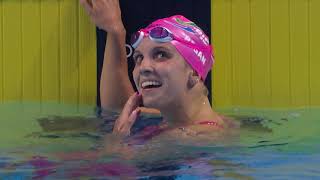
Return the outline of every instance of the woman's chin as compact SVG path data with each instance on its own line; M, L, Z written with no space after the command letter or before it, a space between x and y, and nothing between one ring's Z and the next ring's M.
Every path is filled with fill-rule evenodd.
M154 97L142 97L144 107L151 108L159 109L161 106L161 101L158 101L160 100Z
M146 89L144 89L141 91L143 104L145 107L152 108L160 109L164 103L164 100L166 100L164 93L161 87L160 88Z
M158 108L159 107L159 103L156 102L156 101L146 98L147 99L143 99L143 103L144 107L151 108Z

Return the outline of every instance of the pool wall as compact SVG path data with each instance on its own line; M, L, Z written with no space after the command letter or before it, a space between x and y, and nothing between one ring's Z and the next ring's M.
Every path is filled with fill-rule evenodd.
M319 79L320 71L320 25L319 21L320 13L320 1L312 0L211 0L212 40L215 45L216 55L216 62L213 73L213 102L218 107L238 106L257 107L286 107L319 106L320 102L320 83Z
M95 34L95 27L90 22L82 7L81 8L77 0L0 0L0 102L15 101L29 101L44 102L53 101L62 103L79 104L96 104L96 55Z
M212 100L215 107L245 106L250 107L287 107L318 106L320 102L320 83L318 79L320 71L320 25L318 21L320 14L320 2L311 0L282 0L211 0L211 39L215 47L215 57L216 61L212 75ZM96 104L97 88L96 35L95 28L79 5L78 0L12 0L0 2L0 102L13 101L56 101L64 103L83 104Z

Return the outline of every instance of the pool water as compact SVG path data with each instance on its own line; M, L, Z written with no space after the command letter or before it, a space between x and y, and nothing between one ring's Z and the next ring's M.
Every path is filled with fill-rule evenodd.
M0 179L320 179L320 108L280 109L264 109L242 108L218 109L220 113L231 116L241 123L240 131L236 138L232 138L224 141L208 140L204 143L195 141L187 142L175 139L155 140L151 138L145 141L134 144L124 144L120 146L116 146L111 139L103 138L112 131L113 122L117 115L109 113L102 117L96 108L89 106L29 103L20 104L14 103L0 104ZM159 123L162 119L158 117L141 117L135 127L134 133L139 134L139 128Z

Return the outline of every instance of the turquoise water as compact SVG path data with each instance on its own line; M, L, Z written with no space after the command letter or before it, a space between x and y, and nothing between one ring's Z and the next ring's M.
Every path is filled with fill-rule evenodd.
M111 114L106 117L100 117L94 107L69 105L28 103L24 104L8 103L0 105L0 179L152 179L320 179L320 120L320 108L280 109L263 109L241 108L219 109L220 113L233 117L242 124L240 131L236 138L220 142L209 140L205 142L186 142L174 139L155 140L151 139L128 146L115 147L111 140L103 137L112 130L112 121L116 116ZM159 123L159 118L151 117L142 117L136 127Z

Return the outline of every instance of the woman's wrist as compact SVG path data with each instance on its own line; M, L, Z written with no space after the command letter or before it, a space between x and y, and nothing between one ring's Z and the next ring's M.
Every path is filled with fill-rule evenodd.
M111 26L113 27L108 29L104 28L104 29L108 34L119 35L124 35L124 36L126 35L126 31L123 25L124 24L121 24L117 25Z

